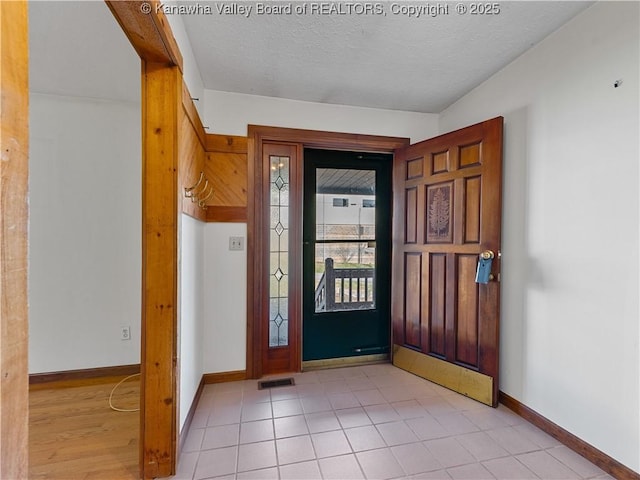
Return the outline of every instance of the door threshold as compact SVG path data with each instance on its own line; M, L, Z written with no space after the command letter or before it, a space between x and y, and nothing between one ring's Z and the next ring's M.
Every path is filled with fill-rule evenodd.
M318 370L323 369L338 368L350 366L354 366L367 365L381 363L387 363L390 361L388 352L383 354L362 355L360 356L335 358L317 360L303 361L302 364L302 371Z

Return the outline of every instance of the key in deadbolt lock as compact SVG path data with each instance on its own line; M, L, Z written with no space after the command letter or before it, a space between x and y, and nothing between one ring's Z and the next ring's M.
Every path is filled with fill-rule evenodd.
M478 263L477 268L475 282L481 284L486 284L495 278L491 272L492 262L495 256L494 252L490 250L486 250L480 254Z

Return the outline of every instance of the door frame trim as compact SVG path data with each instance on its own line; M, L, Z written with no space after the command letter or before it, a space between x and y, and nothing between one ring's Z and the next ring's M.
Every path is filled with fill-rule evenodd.
M262 204L259 198L260 188L264 180L262 166L263 144L268 143L297 144L301 159L304 147L334 150L353 150L365 152L391 153L410 144L410 138L367 135L298 129L266 126L248 125L248 178L247 187L248 191L247 228L247 298L246 365L247 378L260 378L263 374L262 358L267 332L261 325L262 317L261 297L266 290L267 280L260 269L255 268L261 255L265 250L267 240L261 230L260 218L263 213ZM301 325L297 325L298 338L294 339L301 345ZM295 370L301 369L301 355Z

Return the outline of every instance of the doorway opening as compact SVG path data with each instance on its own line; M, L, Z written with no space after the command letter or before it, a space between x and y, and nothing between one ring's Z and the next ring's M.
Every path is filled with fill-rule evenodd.
M391 173L393 155L389 154L308 149L304 150L303 264L303 294L302 362L315 362L321 360L371 356L388 356L390 343Z
M253 162L249 162L247 229L247 323L246 378L259 378L268 374L300 371L302 367L303 271L303 203L304 169L308 168L304 159L314 149L336 152L359 152L363 155L387 154L390 159L395 150L409 144L409 139L405 138L304 130L250 125L248 136L253 145ZM383 250L390 259L390 248L375 245L377 263ZM281 240L286 235L288 252L284 257ZM357 347L380 346L380 342L364 342ZM273 318L279 328L277 337L270 323ZM283 345L285 322L282 313L286 314L286 345ZM380 294L376 293L375 306L379 306ZM278 180L282 173L287 173L287 179ZM273 205L275 198L286 202ZM278 243L277 252L269 247ZM357 170L357 165L343 165ZM385 179L391 181L390 169ZM282 294L286 291L288 296L285 301ZM383 184L377 179L376 188ZM272 297L271 291L279 293ZM315 284L310 291L314 294Z

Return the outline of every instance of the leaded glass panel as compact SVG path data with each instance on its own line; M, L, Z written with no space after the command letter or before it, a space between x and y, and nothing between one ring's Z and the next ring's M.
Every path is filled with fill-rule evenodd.
M289 269L288 260L289 250L288 246L289 212L289 169L290 157L270 156L270 219L269 224L270 232L269 236L270 240L269 250L270 254L269 273L269 295L270 299L269 318L269 347L288 346L288 287Z

